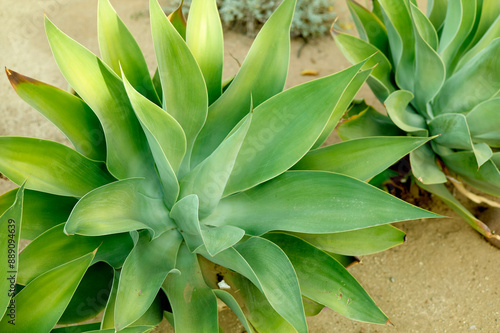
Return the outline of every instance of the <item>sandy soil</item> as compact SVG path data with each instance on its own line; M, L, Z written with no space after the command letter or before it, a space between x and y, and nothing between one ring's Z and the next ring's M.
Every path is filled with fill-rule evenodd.
M500 273L500 252L485 241L454 214L436 199L431 199L432 209L451 218L408 222L397 225L409 234L407 243L394 249L380 254L364 257L361 264L354 266L351 271L390 318L396 327L388 327L352 322L329 310L309 319L310 332L460 332L476 331L489 332L500 332L500 297L498 289ZM44 0L36 1L0 0L0 64L24 74L66 89L66 83L60 74L52 57L43 30L43 12L61 29L93 51L98 52L96 32L96 0ZM0 81L0 135L27 136L54 140L69 144L62 134L50 123L19 99L4 76ZM300 75L301 71L307 69L318 71L320 76L327 75L345 68L349 65L328 36L308 43L302 50L301 57L297 58L297 53L303 42L299 40L293 42L288 87L312 79ZM114 0L113 4L141 45L151 69L156 68L147 15L147 0ZM242 61L247 50L251 44L251 39L232 32L226 32L226 63L225 74L229 75L237 70L238 64L233 58ZM227 318L224 310L225 324L229 325L226 332L239 333L244 331L231 317ZM0 194L14 187L8 180L0 180ZM365 87L358 96L374 101L370 91ZM337 8L346 16L341 7Z

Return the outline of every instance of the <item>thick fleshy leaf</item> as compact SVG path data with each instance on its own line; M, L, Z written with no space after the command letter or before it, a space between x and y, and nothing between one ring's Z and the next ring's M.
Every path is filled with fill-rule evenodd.
M175 332L218 332L219 327L218 322L217 301L215 296L211 289L207 286L202 276L198 261L197 255L190 252L186 245L180 247L177 259L176 267L180 272L180 274L169 274L163 284L163 288L166 292L173 311Z
M179 191L179 187L176 176L186 152L186 137L182 128L176 120L169 114L137 92L124 76L124 84L131 103L145 133L154 158L163 187L163 194L167 205L170 209L176 201Z
M279 246L287 255L290 259L297 273L302 294L310 299L326 306L350 319L380 324L385 324L389 318L377 307L375 303L361 286L343 266L327 254L304 241L294 236L278 233L272 233L264 236Z
M189 249L194 252L204 245L208 253L213 256L237 243L245 234L244 230L238 228L233 226L227 226L215 227L208 225L200 224L198 216L199 202L197 195L189 195L178 201L172 210L171 215L180 229Z
M235 163L233 171L224 192L224 196L250 188L282 173L291 167L307 153L317 140L331 117L336 117L332 113L341 98L346 87L358 72L363 63L361 63L336 74L319 79L297 86L277 95L262 104L254 110L252 122Z
M475 45L481 37L485 35L490 28L497 22L500 16L500 3L495 0L483 0L478 2L478 6L482 1L479 22L475 31L475 35L473 41L472 39L471 45Z
M101 237L68 236L63 233L64 223L52 228L38 237L25 248L21 253L19 257L19 264L18 283L22 285L26 285L39 276L48 271L66 263L74 260L98 248L103 241Z
M324 305L315 302L306 297L303 296L302 298L304 306L304 308L306 316L314 316L318 315L324 308Z
M98 118L85 102L79 98L63 90L42 82L20 74L14 71L6 69L9 80L19 96L59 128L71 142L77 151L88 158L99 161L105 161L106 157L106 151L105 140L103 130Z
M23 332L48 332L54 327L66 308L92 260L94 256L94 252L81 257L47 272L34 280L27 286L20 291L14 298L16 304L15 319L15 325L16 331ZM11 331L12 326L9 315L5 315L0 322L0 330L6 332Z
M18 252L23 216L24 187L22 185L17 192L15 201L7 210L0 215L0 226L2 231L0 234L0 243L1 247L0 252L5 261L0 266L0 273L4 278L1 279L0 284L0 314L3 318L4 314L7 316L12 315L15 320L15 310L16 306L12 299L14 296L16 283L18 279L19 254Z
M437 45L437 37L431 23L427 21L425 15L415 6L411 3L411 10L414 24L415 38L415 83L414 87L415 103L419 110L426 110L427 103L433 99L437 95L443 84L446 77L446 72L445 65L435 50ZM435 41L430 41L431 38L425 36L430 29L434 33ZM422 27L417 23L420 22ZM425 27L429 28L426 31ZM430 44L435 42L435 45Z
M421 37L433 50L437 50L439 42L439 38L437 32L432 23L422 11L416 5L412 3L410 6L410 10L413 20L415 37L417 37L417 32Z
M462 114L442 114L432 119L428 124L430 133L432 135L440 135L434 139L435 143L442 145L449 148L472 150L473 148L466 117Z
M164 231L175 226L169 217L169 213L162 200L145 195L143 189L146 182L142 179L126 179L98 188L84 196L76 205L69 218L64 230L68 235L77 234L89 236L97 236L144 229L151 230L154 239Z
M340 138L345 141L359 138L381 136L400 136L405 134L400 128L395 125L389 117L380 113L371 106L358 114L354 115L339 125L337 129L337 132Z
M222 96L210 106L206 124L200 133L194 148L192 166L196 166L214 151L233 128L248 112L252 103L256 107L264 101L282 91L284 86L288 71L290 52L290 27L295 6L297 0L284 0L281 4L266 22L253 43L241 67L236 76Z
M242 306L244 313L254 328L259 332L287 333L296 331L295 330L292 325L286 321L283 317L279 315L266 298L266 296L254 285L248 279L237 273L233 273L229 274L226 274L224 278L231 287L232 290L238 290L234 295Z
M207 259L228 268L241 274L248 278L265 296L273 308L295 328L299 332L307 332L307 328L302 301L300 295L300 290L296 275L292 265L287 257L280 248L268 240L258 237L253 237L224 251L213 257L203 254Z
M291 168L297 170L318 170L335 172L346 175L366 181L375 176L395 163L416 148L427 142L431 138L403 137L371 137L347 141L310 151L295 165Z
M160 101L151 80L148 68L143 54L139 46L133 36L123 22L119 17L108 0L99 0L98 4L98 27L99 47L103 61L111 67L118 76L124 73L134 88L147 98L156 104L161 105Z
M328 234L313 234L297 233L296 236L306 241L322 250L339 254L352 256L367 255L383 251L403 243L406 237L404 232L390 225L379 226L344 232Z
M340 33L334 33L333 35L337 44L344 55L352 64L358 63L368 58L363 68L365 69L374 67L372 75L388 89L390 93L395 90L391 80L392 65L384 54L375 46L363 40L348 34Z
M73 296L67 307L57 324L68 324L80 322L96 317L106 306L112 285L113 277L113 269L108 265L104 263L96 263L88 268Z
M179 5L168 17L169 20L184 40L186 39L186 35L187 23L182 10L183 6L184 0L181 0Z
M358 73L349 84L344 91L331 116L326 126L323 130L320 136L313 146L312 149L318 148L320 146L326 141L333 131L348 108L361 87L364 84L371 72L371 70L366 70Z
M363 182L347 176L328 172L314 171L290 171L272 180L247 191L222 199L216 210L203 222L213 225L233 225L245 230L247 234L260 235L273 230L281 230L310 233L331 233L359 229L398 221L431 217L436 217L436 215L408 204L394 197Z
M252 333L254 332L252 328L244 314L241 308L233 296L229 293L223 290L218 289L214 289L213 291L216 296L221 300L233 311L240 321L244 327L247 332L248 333Z
M75 198L58 196L42 192L29 190L25 190L24 193L25 200L23 204L23 212L24 220L21 229L21 239L33 240L47 230L63 222L67 221L70 213L77 201ZM4 213L14 203L18 189L14 189L0 196L0 215Z
M88 50L66 35L55 26L47 17L45 23L45 30L55 59L63 75L72 87L92 109L98 117L103 127L106 139L107 153L107 167L112 174L119 179L134 177L156 178L152 155L149 149L146 138L131 106L121 80L106 64ZM126 160L122 156L127 156Z
M492 149L485 143L479 143L477 144L473 144L473 151L476 158L477 162L479 168L485 163L492 157L493 153Z
M435 155L433 151L428 145L424 145L410 153L410 162L413 175L421 182L427 184L435 184L444 183L447 181L446 176L437 163Z
M465 116L474 142L483 142L495 148L500 148L500 117L498 117L500 110L500 98L496 98L484 102L475 107L475 108Z
M453 72L454 64L454 60L459 50L473 27L476 15L477 0L456 0L452 1L449 1L447 7L447 12L440 39L440 42L438 52L446 66L448 78Z
M200 68L203 74L207 87L209 102L211 105L222 93L222 76L224 49L223 33L222 26L218 11L216 0L195 0L191 2L186 33L186 41Z
M436 114L445 113L459 113L469 111L479 104L495 96L500 90L500 81L498 79L500 64L500 57L496 56L500 53L500 38L497 38L486 48L473 57L469 62L446 81L441 91L437 96L434 103L433 108Z
M185 42L167 18L156 0L150 0L151 25L153 36L153 41L157 58L159 74L161 80L163 93L164 109L177 120L185 132L187 143L187 150L184 164L180 173L182 175L189 170L191 153L194 141L204 124L207 116L208 100L206 87L202 73L193 55Z
M373 13L354 1L350 0L347 3L358 32L361 38L373 45L385 54L388 49L388 40L387 31L381 20Z
M58 195L80 197L97 187L104 185L115 179L105 170L102 163L90 160L67 146L55 142L33 138L17 137L0 137L0 171L15 183L19 185L26 180L26 188Z
M428 0L427 15L437 31L439 31L445 19L447 10L448 0Z
M163 282L170 271L175 268L175 264L177 255L182 238L178 231L174 229L165 232L154 240L150 240L149 232L142 231L138 242L124 263L121 274L117 293L114 317L115 327L117 331L127 327L141 317L148 309L154 300L160 289Z
M388 33L390 48L392 55L393 62L395 65L395 78L396 82L401 89L413 90L415 78L414 77L414 71L415 43L413 29L411 22L411 16L409 8L410 4L406 1L396 0L378 0L383 8L384 22Z
M93 323L89 324L76 325L60 327L51 330L50 332L53 333L81 333L94 331L99 329L100 325L99 323Z
M492 235L491 231L488 226L478 219L461 204L448 190L444 184L437 184L427 185L420 182L416 180L418 186L429 192L434 194L440 198L444 202L454 211L467 221L474 229L486 237L491 237Z
M252 114L250 114L243 122L236 131L223 141L219 147L206 159L186 175L182 179L180 183L180 199L191 194L196 194L199 199L199 218L202 219L207 216L215 209L221 198L234 166L237 157L243 142L246 136L252 121Z
M413 99L413 95L410 91L402 90L398 90L391 94L384 103L387 109L387 112L392 121L401 129L406 132L410 132L416 135L423 136L427 136L427 125L424 118L411 109L409 105L410 101Z
M116 298L120 277L121 270L115 270L114 273L111 291L109 295L108 299L103 315L100 328L103 329L114 329L114 316L115 310Z

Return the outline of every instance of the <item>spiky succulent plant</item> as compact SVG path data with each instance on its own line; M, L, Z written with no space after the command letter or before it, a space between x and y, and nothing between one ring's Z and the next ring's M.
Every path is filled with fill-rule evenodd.
M348 59L353 62L372 56L366 64L377 65L367 81L375 95L385 104L388 116L377 113L373 108L356 106L358 113L339 128L339 134L344 139L378 135L400 135L405 132L411 136L438 136L433 140L410 154L411 170L418 184L423 188L439 196L478 231L488 238L500 238L467 210L449 193L444 184L450 179L461 190L466 193L464 187L456 180L462 180L480 190L493 195L500 196L500 27L500 2L496 0L436 0L428 2L427 15L420 10L415 1L375 0L371 11L353 1L348 0L348 5L361 38L342 33L333 33L337 44Z
M59 30L48 18L45 22L46 34L59 68L77 96L7 69L7 74L17 93L64 132L76 149L51 141L20 137L0 137L0 171L21 187L0 196L2 272L0 303L2 332L50 332L56 324L76 324L103 313L99 323L57 328L53 332L109 331L138 332L149 331L166 316L177 332L219 332L217 301L221 301L234 311L248 332L307 332L305 314L317 314L325 305L352 319L382 324L388 319L344 267L356 261L353 256L381 251L403 242L404 233L386 223L437 216L410 205L361 181L377 174L409 152L427 142L427 138L402 137L363 139L312 150L324 142L371 71L360 71L363 62L338 73L283 91L288 68L290 48L289 31L296 0L285 0L261 30L235 78L226 85L222 84L223 46L222 30L215 1L193 0L187 26L178 10L167 18L156 0L150 1L151 27L159 70L152 80L139 47L107 0L100 0L98 17L99 39L102 60ZM33 240L18 256L17 245L19 238Z

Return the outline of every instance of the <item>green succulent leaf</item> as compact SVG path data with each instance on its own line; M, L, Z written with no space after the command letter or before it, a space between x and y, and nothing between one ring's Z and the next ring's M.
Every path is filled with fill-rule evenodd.
M414 32L416 39L420 35L423 40L434 50L437 50L439 42L439 38L436 30L432 23L429 19L415 4L411 3L410 6L410 12L413 20L414 26Z
M302 298L304 306L306 316L315 316L319 314L324 308L324 305L315 302L306 297L302 296Z
M140 233L140 237L138 242L124 263L121 274L117 292L114 316L115 328L118 331L132 324L144 314L152 304L168 273L175 268L175 263L177 255L182 238L177 230L168 230L153 240L151 240L148 232L144 231Z
M185 41L186 38L187 22L182 11L184 0L181 0L179 5L176 9L176 10L169 14L168 18L176 30Z
M92 109L97 115L103 127L106 139L107 153L107 166L110 172L119 179L124 179L132 177L144 177L153 179L157 178L152 156L145 136L130 104L121 79L103 62L88 50L66 35L55 26L47 17L45 23L46 33L55 59L63 75L72 87ZM122 157L126 155L126 160Z
M55 325L63 313L70 301L93 258L95 253L89 253L81 257L49 271L38 277L18 293L14 298L16 305L15 323L16 331L25 332L49 332ZM8 321L12 319L6 314L0 322L0 330L7 332L11 331L12 324Z
M431 138L405 137L370 137L347 141L310 151L296 164L291 168L295 170L318 170L335 172L346 175L366 181L375 176L395 163L413 150L426 143Z
M383 225L372 227L351 231L328 234L317 234L295 233L294 235L306 241L316 247L324 251L350 256L356 256L374 254L386 250L395 246L401 244L405 241L406 235L404 232L390 225Z
M275 311L287 321L299 332L307 332L307 327L297 277L290 261L282 250L273 243L265 239L258 237L252 237L247 240L228 249L212 257L207 254L203 254L209 260L229 268L243 275L251 281L265 296ZM284 295L286 295L287 301L283 302Z
M297 273L302 294L316 302L322 304L351 319L373 323L381 324L385 324L389 318L380 310L362 287L343 266L327 254L318 249L297 237L280 233L272 233L265 236L265 237L281 247L290 259ZM332 296L331 292L336 293Z
M413 175L421 182L427 184L435 184L446 183L446 176L437 163L435 154L429 145L424 145L410 153L410 162Z
M444 22L446 15L447 10L448 0L428 0L427 15L432 23L437 32L440 30Z
M0 274L4 277L0 281L0 292L2 293L0 297L0 315L8 317L12 314L15 319L15 302L14 305L14 313L7 309L11 304L15 290L13 289L19 278L17 273L19 264L19 243L23 218L24 185L17 190L15 201L12 204L6 211L1 213L0 218L0 227L2 231L0 234L0 243L1 247L0 252L4 259L4 263L0 267Z
M354 1L350 0L347 3L357 29L362 39L374 45L374 46L385 54L388 49L388 40L387 31L381 20L376 15Z
M409 105L414 96L410 91L404 90L398 90L391 94L384 103L387 109L387 112L392 121L401 129L406 132L409 132L415 135L424 136L428 136L427 125L424 118L411 109Z
M476 106L480 103L492 98L500 91L500 82L496 74L500 65L500 57L496 56L500 53L500 38L497 38L486 48L473 57L469 62L446 81L443 87L433 103L433 109L436 114L449 113L460 113L472 110Z
M257 36L236 76L222 96L214 103L210 107L206 123L199 135L193 153L193 160L191 165L195 166L212 153L234 127L248 112L252 104L256 107L264 101L282 91L286 80L288 70L290 53L290 27L294 11L296 0L284 0L281 4L266 22Z
M235 163L232 174L224 191L224 196L247 189L272 178L286 171L305 155L318 139L330 118L336 116L331 114L341 98L345 88L354 77L362 65L362 63L333 75L312 81L290 89L270 99L259 106L254 110L252 122Z
M199 199L199 215L201 219L209 215L215 209L221 198L236 161L238 154L250 127L252 120L252 114L250 114L242 123L237 130L224 140L218 148L213 153L186 175L182 179L180 183L181 192L180 199L191 194L196 194Z
M151 25L155 50L157 57L159 74L161 81L163 93L164 109L177 120L183 129L186 136L187 148L185 160L180 175L184 174L189 170L191 154L194 142L205 122L207 115L208 101L207 90L202 73L195 59L188 46L167 18L156 0L150 0Z
M478 5L481 5L481 11L477 13L476 22L477 27L476 28L474 38L470 44L475 46L479 39L488 34L493 26L497 27L494 29L498 29L498 23L500 15L500 2L493 0L484 0L480 1L478 0Z
M21 137L0 137L0 171L15 183L19 185L26 180L26 188L57 195L66 196L81 197L95 188L113 181L114 179L109 173L105 171L102 163L90 160L67 146L54 142L40 139Z
M174 273L168 275L162 287L166 292L173 311L174 321L174 327L176 332L217 332L219 328L218 322L217 301L215 296L211 289L206 285L201 272L196 254L191 253L186 245L181 245L177 258L176 268L180 271L180 274Z
M94 331L99 329L100 325L99 323L93 323L89 324L85 324L59 327L51 330L50 333L81 333Z
M134 110L138 118L145 133L155 161L162 185L164 198L168 207L171 208L177 199L179 191L179 186L176 175L179 171L180 166L186 152L186 137L182 128L179 124L173 117L156 105L148 100L132 87L124 76L124 85Z
M222 77L224 48L223 33L222 26L218 11L216 0L195 0L191 2L186 33L186 41L191 51L198 63L203 74L207 87L209 102L211 105L222 93Z
M254 331L251 326L237 301L236 300L231 294L223 290L218 289L214 289L213 291L215 295L227 305L236 315L248 333L253 333Z
M70 324L84 321L95 317L105 308L111 289L113 278L113 269L108 265L104 263L96 263L88 268L65 311L59 320L57 324Z
M472 150L473 148L468 124L466 118L463 114L443 114L436 117L429 122L429 130L431 135L440 135L434 139L435 143L442 145L449 148Z
M243 312L257 332L287 333L295 331L294 327L288 322L273 308L264 294L253 284L248 279L237 273L234 273L225 275L224 279L230 285L232 289L238 291L235 295L242 306Z
M150 230L154 238L158 237L162 232L175 226L168 216L169 212L164 205L162 199L152 198L144 194L145 181L141 179L126 179L109 184L91 191L78 202L66 223L64 231L69 235L76 234L91 236L96 236L146 229Z
M494 98L478 105L470 112L466 116L466 120L470 130L470 133L474 142L485 143L492 147L500 148L500 120L498 116L498 111L500 108L500 98Z
M398 127L392 121L389 117L380 113L370 106L358 114L352 116L337 127L337 132L340 138L345 141L367 137L384 136L400 136L405 133Z
M77 201L75 198L58 196L42 192L28 190L24 190L24 194L25 200L23 204L23 212L24 220L21 227L21 239L33 240L41 234L51 228L61 223L66 221L70 213ZM0 196L0 215L2 214L14 204L19 187Z
M225 225L232 225L245 230L248 235L261 235L272 230L281 230L310 233L329 233L353 230L404 220L432 217L437 215L421 209L414 207L363 182L344 175L319 171L289 171L270 181L244 192L223 199L213 214L206 218L203 222L214 226Z
M147 98L156 104L161 105L160 101L151 80L148 68L143 54L139 46L133 36L113 8L109 0L98 0L98 33L100 50L103 61L120 77L122 72L126 75L132 86Z
M477 144L473 144L473 151L476 158L477 162L479 168L485 163L492 157L493 153L492 149L485 143L479 143Z
M105 140L103 130L98 118L85 102L79 98L65 91L50 85L26 76L20 74L14 71L6 69L8 77L17 94L25 101L58 127L70 141L78 152L92 160L103 161L106 159L106 151Z

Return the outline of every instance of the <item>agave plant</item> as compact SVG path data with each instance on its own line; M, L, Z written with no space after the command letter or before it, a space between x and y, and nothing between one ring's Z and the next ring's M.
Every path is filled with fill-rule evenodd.
M18 95L58 126L73 144L74 149L55 142L23 137L0 137L0 171L21 187L0 196L2 272L0 304L2 332L50 332L57 324L74 326L55 328L53 332L83 332L97 330L104 332L143 332L151 330L165 315L177 332L219 332L218 301L232 309L248 332L307 332L305 315L317 314L325 305L350 319L385 324L388 319L345 268L357 260L354 256L382 251L403 242L404 233L386 223L437 216L391 196L363 181L377 174L409 152L427 142L429 138L399 137L362 139L317 149L324 142L371 71L361 69L363 62L341 72L283 91L290 55L289 31L296 0L284 0L260 32L235 78L222 82L223 42L221 25L215 1L193 0L187 24L179 10L166 17L156 0L150 2L151 25L158 69L152 79L138 45L107 0L99 0L98 22L101 59L59 30L49 19L45 20L46 33L57 64L76 95L7 69L7 75ZM19 238L33 240L18 256ZM99 323L77 324L103 313Z
M387 117L362 103L353 107L352 116L337 130L344 140L368 136L385 135L400 135L405 132L410 136L437 136L434 140L410 153L411 169L418 185L424 189L435 194L470 223L472 227L488 238L500 238L484 224L462 206L450 193L444 185L448 179L461 191L472 198L488 201L466 191L460 180L488 194L500 196L500 116L500 18L500 2L496 0L436 0L428 2L427 15L420 10L415 1L375 0L371 11L350 0L348 5L355 22L360 38L343 33L334 33L335 40L346 57L353 63L371 56L366 65L378 64L367 81L375 95L387 108Z

